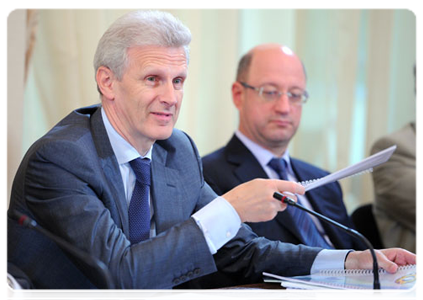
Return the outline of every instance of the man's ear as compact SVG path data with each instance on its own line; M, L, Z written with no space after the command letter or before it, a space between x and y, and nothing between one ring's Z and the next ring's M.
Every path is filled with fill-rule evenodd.
M110 100L114 100L115 94L113 88L113 83L115 79L115 77L112 71L108 68L104 66L100 66L97 70L96 75L96 80L99 91L105 97Z
M232 86L232 96L233 102L237 109L239 110L242 106L243 100L243 96L244 90L242 85L238 82L234 82Z

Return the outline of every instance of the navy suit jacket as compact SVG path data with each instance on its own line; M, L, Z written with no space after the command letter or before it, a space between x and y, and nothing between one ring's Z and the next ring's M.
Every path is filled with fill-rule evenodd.
M203 156L204 177L206 181L218 195L222 195L240 184L256 178L269 178L255 157L241 141L234 135L226 146L204 157ZM314 211L318 212L336 221L349 227L354 227L348 215L342 199L342 191L338 182L334 182L312 190L306 193L307 198L312 206ZM255 233L272 240L278 240L295 244L304 244L297 227L286 210L281 212L271 221L258 223L248 223ZM336 249L366 249L365 245L360 241L337 228L322 221L322 226ZM328 172L297 159L291 158L291 164L297 178L302 181L319 178L326 176ZM296 209L291 206L286 209Z
M193 142L185 133L175 130L169 139L156 142L153 148L151 192L157 236L132 246L128 239L128 209L119 168L102 120L99 105L76 110L66 117L29 149L18 170L13 184L8 215L8 262L27 274L35 288L76 288L83 289L103 286L97 268L87 267L85 262L36 231L21 227L13 218L13 212L18 211L34 219L39 225L105 264L116 288L172 288L185 282L185 287L212 287L238 283L257 282L261 280L263 270L288 276L308 273L320 248L302 247L260 239L246 226L242 225L237 235L214 255L211 255L203 233L191 215L213 200L217 196L203 180L201 159Z

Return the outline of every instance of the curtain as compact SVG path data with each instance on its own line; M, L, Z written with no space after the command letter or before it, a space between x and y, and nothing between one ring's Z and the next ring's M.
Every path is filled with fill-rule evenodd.
M416 18L412 11L404 10L361 10L205 9L167 10L183 21L190 29L193 36L188 79L186 83L181 113L176 127L185 131L194 139L202 156L225 145L238 126L238 115L231 98L231 85L234 81L237 64L240 56L257 44L271 42L281 43L290 47L303 59L307 72L307 89L310 95L309 102L304 106L301 125L290 146L290 154L332 172L356 162L368 156L371 146L376 139L401 127L410 121L415 120L416 110L413 70L416 59ZM110 24L127 10L81 10L38 10L38 23L32 57L29 66L23 97L16 96L7 100L21 103L21 108L9 114L8 140L19 139L9 148L8 171L9 189L20 160L30 145L75 108L99 102L92 63L98 40ZM345 179L341 181L347 207L350 212L359 205L373 200L372 177L368 174ZM22 131L16 136L12 129L20 127ZM11 157L11 153L17 153L18 159Z

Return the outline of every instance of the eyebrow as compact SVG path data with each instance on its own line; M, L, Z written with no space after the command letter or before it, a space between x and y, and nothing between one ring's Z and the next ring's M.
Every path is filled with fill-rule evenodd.
M267 82L262 84L258 87L266 86L264 85L270 85L276 87L278 89L280 89L280 86L274 83L270 82ZM296 85L295 86L289 87L288 90L298 89L304 91L307 89L303 88L302 88Z

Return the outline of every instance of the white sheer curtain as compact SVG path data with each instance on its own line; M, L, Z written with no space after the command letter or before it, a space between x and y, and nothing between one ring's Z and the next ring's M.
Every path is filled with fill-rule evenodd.
M267 42L276 42L288 45L303 58L307 71L310 99L304 108L301 126L290 147L291 154L332 172L368 156L371 145L377 138L399 128L415 118L415 104L413 66L416 61L416 20L412 11L402 10L284 10L280 9L264 10L167 10L183 21L191 29L193 36L189 74L181 113L177 126L192 136L202 156L224 145L237 127L237 112L232 103L230 91L239 57L254 45ZM21 142L15 143L12 150L9 146L8 173L9 186L22 156L31 144L73 109L98 102L92 61L98 40L107 27L126 10L39 10L35 47L31 62L23 100L16 97L8 101L23 101L23 110L9 113L8 140L21 136ZM341 181L347 206L350 212L361 203L373 201L372 181L369 174ZM22 132L13 132L20 127ZM11 152L20 154L12 157Z

